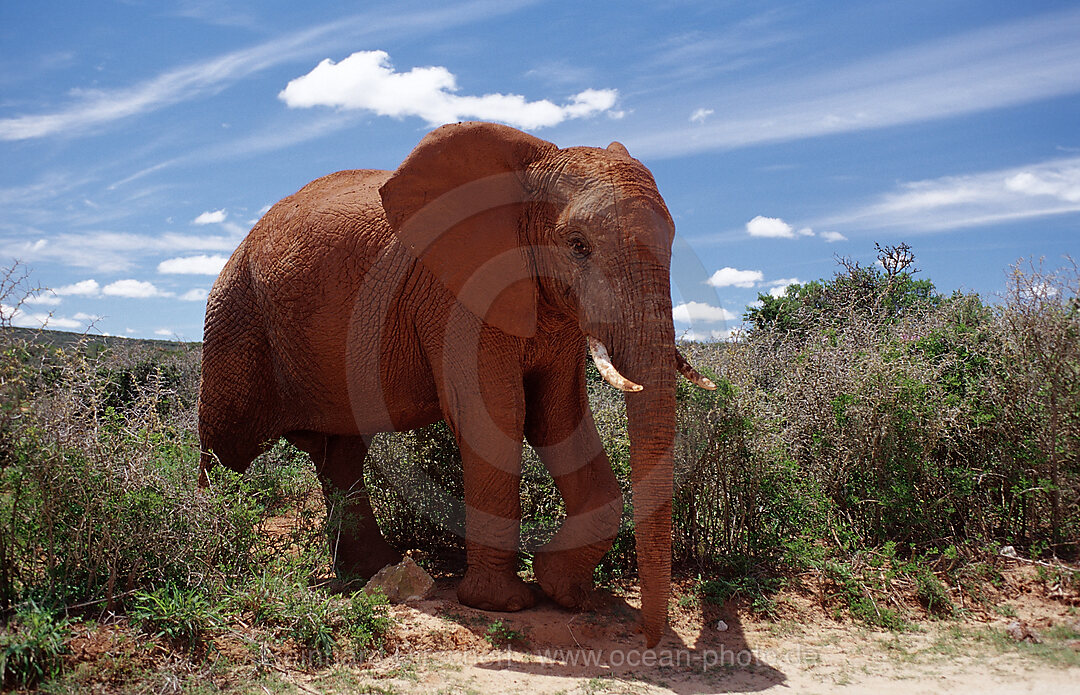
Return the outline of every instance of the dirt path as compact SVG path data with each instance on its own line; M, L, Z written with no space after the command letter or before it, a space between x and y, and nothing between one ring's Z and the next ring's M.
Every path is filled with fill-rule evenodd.
M452 584L441 584L434 598L393 609L400 624L388 655L369 660L363 669L343 667L314 676L289 678L299 691L310 692L458 693L672 693L685 694L739 692L786 693L979 693L1080 693L1080 630L1074 608L1059 603L1019 599L1007 611L1016 616L975 617L962 621L931 621L912 631L898 633L873 631L823 617L821 610L794 596L785 600L786 617L773 621L750 620L731 610L694 605L676 610L672 633L652 652L641 651L642 639L635 629L636 599L634 595L611 596L606 607L592 614L573 614L548 603L512 616L464 608L454 600ZM1005 636L1005 625L1018 618L1042 635L1042 644L1016 642Z

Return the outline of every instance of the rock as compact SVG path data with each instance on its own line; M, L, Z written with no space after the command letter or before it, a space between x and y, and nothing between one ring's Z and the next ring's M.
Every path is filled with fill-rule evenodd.
M1018 621L1012 621L1005 628L1006 635L1017 641L1028 641L1034 643L1041 643L1041 636L1024 622Z
M1003 557L1015 559L1019 557L1017 554L1014 547L1010 545L1006 545L1000 549L999 554Z
M365 593L371 594L377 589L381 589L391 603L401 603L412 600L419 600L427 597L431 592L434 586L434 581L430 575L420 567L409 557L405 557L401 562L395 565L388 565L377 572L367 583L364 588Z
M728 630L728 625L725 621L721 620L717 622L717 630L723 632Z

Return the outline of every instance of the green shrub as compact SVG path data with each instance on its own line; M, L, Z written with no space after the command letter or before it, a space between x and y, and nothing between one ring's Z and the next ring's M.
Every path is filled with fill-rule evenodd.
M922 567L915 575L916 586L915 591L917 597L929 613L942 617L952 616L955 612L956 608L949 596L945 586L933 573Z
M364 661L368 653L374 649L381 649L387 634L392 628L394 622L389 612L389 604L385 595L380 590L370 594L363 592L354 592L343 612L345 631L351 642L357 661Z

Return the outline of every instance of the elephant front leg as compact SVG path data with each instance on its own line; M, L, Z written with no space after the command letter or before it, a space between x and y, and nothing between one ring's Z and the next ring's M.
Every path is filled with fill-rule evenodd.
M567 517L552 539L537 550L532 566L543 591L559 604L569 608L588 609L594 605L593 573L600 560L611 547L621 519L623 500L587 405L583 383L577 384L572 377L538 382L530 394L526 433L528 439L551 474L564 500Z
M514 611L530 607L536 602L534 593L517 574L521 514L520 487L524 400L520 374L507 369L471 389L463 388L470 381L463 377L443 396L447 420L454 432L461 454L464 474L466 547L468 568L456 591L462 604L485 610ZM499 373L491 360L492 372Z
M504 458L494 464L463 448L465 479L467 572L457 589L458 600L463 604L484 610L515 611L530 607L536 602L534 593L517 574L521 511L520 500L520 444L515 455Z

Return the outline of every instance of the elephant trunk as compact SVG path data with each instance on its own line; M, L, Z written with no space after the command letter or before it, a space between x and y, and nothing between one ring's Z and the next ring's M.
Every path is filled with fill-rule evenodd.
M673 358L674 333L669 300L665 303L658 300L645 321L622 335L613 357L642 388L638 391L628 391L624 393L627 410L636 545L641 591L642 614L647 645L652 648L660 641L667 623L671 575L671 533L673 446L675 431L675 366ZM629 321L628 328L637 323Z

